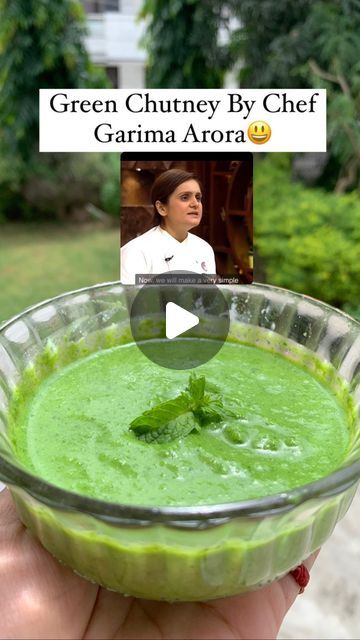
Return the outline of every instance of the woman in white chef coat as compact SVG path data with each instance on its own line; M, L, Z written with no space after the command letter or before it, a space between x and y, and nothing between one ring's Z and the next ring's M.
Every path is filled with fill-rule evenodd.
M126 284L135 284L136 274L159 274L170 271L190 271L209 275L216 273L215 258L212 247L205 241L199 237L188 232L200 224L202 217L202 197L200 183L193 174L180 169L171 169L162 173L154 182L151 192L151 200L155 210L155 218L156 226L148 231L129 242L121 248L121 283Z

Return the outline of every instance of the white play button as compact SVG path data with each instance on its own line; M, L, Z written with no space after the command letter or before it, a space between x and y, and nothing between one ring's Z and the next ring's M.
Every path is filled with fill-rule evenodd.
M199 324L199 318L175 303L170 302L166 304L166 336L168 339L172 339L180 335Z
M131 305L130 318L131 333L137 346L144 356L157 365L174 370L192 369L203 365L216 355L227 339L230 324L229 309L230 294L225 297L220 288L210 283L208 277L202 274L186 272L186 278L183 271L170 271L160 275L154 275L146 285L139 287L125 287L129 306Z

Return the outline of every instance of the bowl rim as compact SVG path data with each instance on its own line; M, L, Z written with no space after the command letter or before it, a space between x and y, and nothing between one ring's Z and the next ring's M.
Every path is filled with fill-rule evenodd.
M61 488L34 475L10 462L0 454L0 479L14 489L19 488L47 506L66 511L79 511L110 523L134 526L145 526L155 523L162 523L190 527L195 523L201 523L203 527L221 524L236 517L261 517L286 512L311 499L326 499L341 494L360 481L360 459L341 467L328 475L317 480L289 490L260 498L226 503L191 506L151 506L122 504L81 495ZM346 313L310 296L272 285L253 282L249 285L220 285L219 288L236 294L250 287L259 291L263 290L275 292L298 299L304 299L315 305L345 318L355 328L360 331L360 323ZM30 306L8 320L0 324L0 333L27 315L53 302L94 290L118 287L127 288L142 288L134 285L124 285L119 281L109 281L66 292Z

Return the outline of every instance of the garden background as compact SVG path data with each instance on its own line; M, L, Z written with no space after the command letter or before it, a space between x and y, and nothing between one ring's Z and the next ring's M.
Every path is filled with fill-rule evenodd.
M255 231L255 275L257 279L315 296L360 317L360 206L359 198L360 154L360 43L359 39L360 13L358 0L282 1L268 0L262 3L209 0L205 3L192 0L179 0L169 3L159 0L145 0L140 18L147 24L144 45L148 51L147 87L221 87L228 69L237 70L239 87L325 87L328 92L328 154L255 154L254 207ZM75 288L118 278L119 157L115 154L38 154L38 88L109 87L105 72L91 64L84 47L85 23L83 6L75 0L15 2L0 0L0 321L45 298ZM229 32L225 44L221 44L220 30Z
M324 300L360 318L360 0L267 0L263 2L225 0L173 0L145 0L140 18L146 21L147 87L214 88L223 86L226 71L236 69L239 86L249 88L326 88L328 93L328 152L324 154L255 154L254 201L255 279L292 289ZM38 88L80 88L109 86L104 72L91 64L84 47L85 23L82 4L74 0L0 0L0 323L34 303L72 289L119 278L119 157L115 154L38 154ZM312 584L291 613L294 622L281 637L358 638L360 631L355 604L360 595L356 570L360 550L355 519L359 516L359 499L323 550L313 572ZM227 31L226 45L218 34Z

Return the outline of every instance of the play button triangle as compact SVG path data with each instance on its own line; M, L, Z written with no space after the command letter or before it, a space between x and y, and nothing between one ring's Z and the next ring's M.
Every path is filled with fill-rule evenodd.
M199 318L175 303L170 302L166 304L166 337L170 340L184 333L199 324Z

